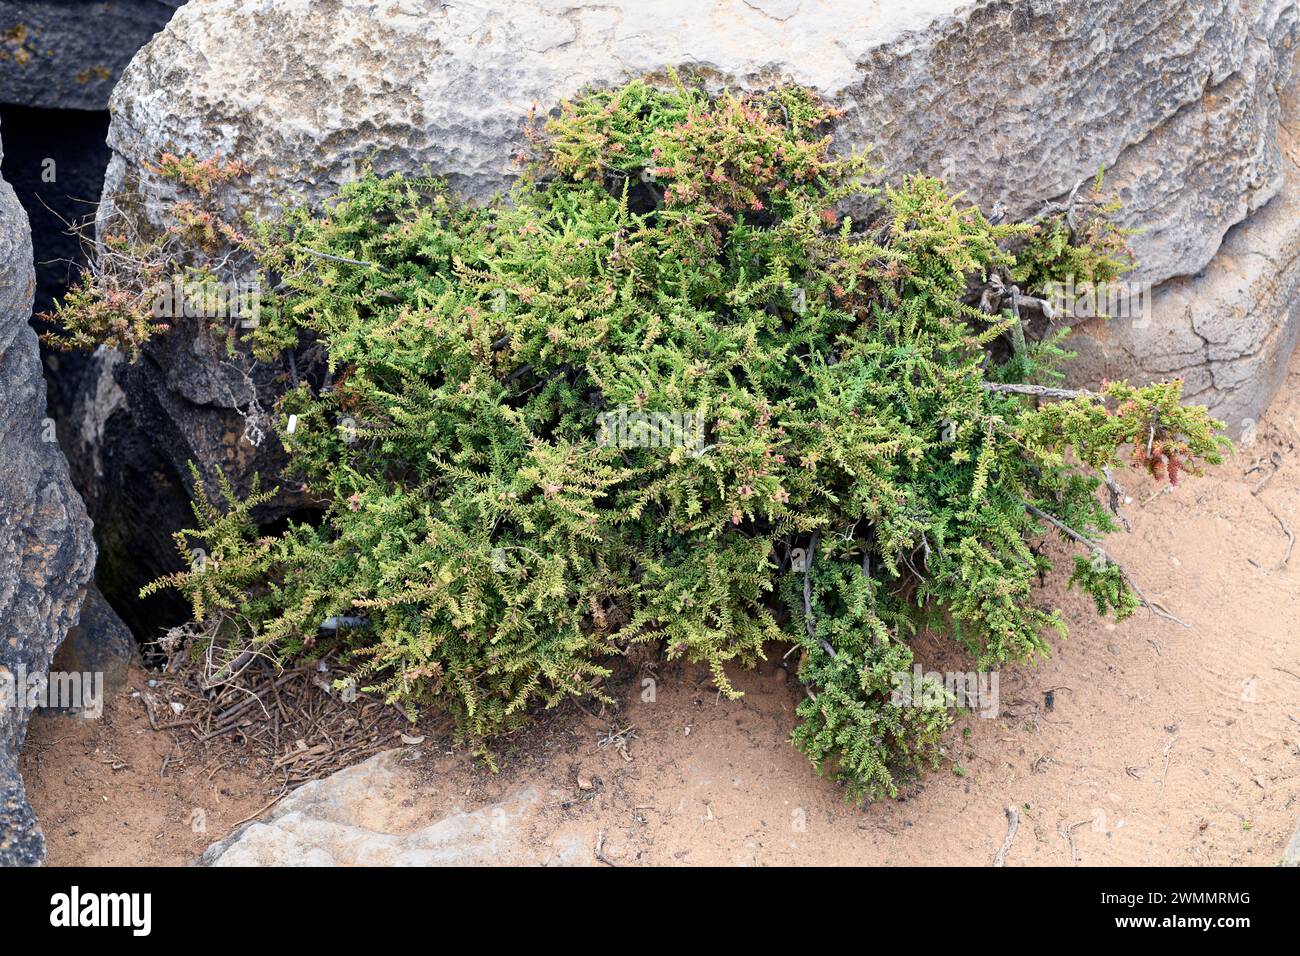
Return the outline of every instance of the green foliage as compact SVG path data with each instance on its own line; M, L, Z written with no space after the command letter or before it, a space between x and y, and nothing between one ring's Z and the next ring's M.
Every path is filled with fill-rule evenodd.
M166 324L157 322L139 289L154 286L154 281L140 281L145 270L141 268L126 284L97 282L87 276L79 279L56 305L53 312L41 317L56 324L61 331L42 332L42 340L54 348L65 351L80 349L91 350L104 343L136 360L144 343L154 335L167 330ZM152 280L160 279L164 271L159 269L151 275Z
M157 579L141 590L144 597L165 588L184 586L195 620L203 621L213 613L233 613L246 619L264 613L268 605L261 599L263 586L273 566L272 539L259 537L258 528L252 517L252 509L273 499L277 491L261 492L255 479L253 493L242 501L236 495L224 472L219 478L223 509L199 496L192 504L198 528L178 532L173 535L179 553L191 569ZM195 487L202 487L202 479L197 467L190 463L191 477ZM206 547L191 547L191 542L201 543Z
M1223 426L1207 418L1202 408L1181 405L1182 380L1174 380L1136 388L1124 382L1106 383L1101 394L1118 405L1114 412L1101 402L1084 400L1047 404L1025 415L1018 424L1024 441L1033 453L1058 466L1065 464L1067 454L1071 452L1096 471L1113 464L1117 447L1131 446L1131 463L1176 486L1180 473L1202 474L1201 461L1217 464L1221 459L1220 450L1233 447L1226 437L1214 434L1214 428Z
M1140 605L1136 597L1127 585L1120 567L1103 554L1096 553L1091 557L1074 555L1074 570L1070 583L1093 596L1098 613L1103 615L1113 610L1117 620L1123 620L1132 614Z
M120 210L109 216L93 257L96 266L83 272L51 313L41 316L62 331L43 333L43 341L60 350L89 349L105 343L137 360L148 340L170 330L176 317L186 314L188 297L202 301L233 269L239 248L247 238L223 218L213 195L214 189L248 173L244 164L217 156L201 161L191 154L164 153L147 169L176 187L181 195L167 210L168 222L164 227L144 236ZM232 350L235 332L224 322L210 322L210 331L224 338ZM165 295L176 284L184 290L180 300L161 308Z
M197 616L224 614L252 645L289 657L330 642L346 649L363 682L408 707L432 702L448 708L475 742L520 724L533 705L601 692L605 660L636 642L657 642L668 657L704 662L728 694L727 663L753 664L772 640L797 643L806 692L793 742L859 798L895 793L902 776L936 761L949 707L895 701L890 682L913 664L912 639L922 628L950 634L985 668L1033 658L1065 624L1033 591L1051 563L1030 543L1046 531L1029 506L1050 514L1088 540L1115 527L1097 494L1100 472L1131 456L1169 478L1218 457L1205 411L1178 405L1178 384L1107 388L1118 409L1084 396L1047 404L987 387L1049 369L1064 354L1053 339L1014 369L994 356L1031 354L1013 314L981 311L978 291L995 278L1031 292L1065 261L1105 273L1116 250L1088 247L1062 222L995 225L936 180L916 175L874 196L879 217L866 225L839 218L837 203L863 188L864 159L833 156L824 128L833 115L805 91L788 89L743 98L635 83L571 102L532 135L534 159L510 206L466 207L434 179L364 176L318 214L297 208L251 237L272 295L254 339L261 359L322 349L329 365L283 396L278 411L292 476L327 505L321 520L262 538L242 505L199 509L199 528L179 541L188 562L194 538L207 542L210 561L160 582L191 595ZM1107 608L1126 614L1136 601L1120 575L1085 562L1073 579ZM327 618L352 618L355 627L321 631Z
M1120 209L1118 199L1106 199L1103 193L1103 171L1098 171L1087 196L1076 202L1073 193L1068 208L1051 207L1017 256L1016 264L1010 271L1010 278L1024 288L1045 289L1052 283L1072 282L1079 287L1103 286L1113 282L1135 265L1126 242L1130 231L1117 228L1108 217Z

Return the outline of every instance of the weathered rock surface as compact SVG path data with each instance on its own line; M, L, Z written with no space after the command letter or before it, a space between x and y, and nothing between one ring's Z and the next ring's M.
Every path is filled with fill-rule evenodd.
M1002 199L1014 216L1066 191L1102 166L1113 167L1133 217L1150 228L1137 242L1145 279L1155 282L1204 267L1227 229L1276 193L1282 179L1274 140L1278 92L1287 78L1298 18L1295 0L1157 0L1137 6L1118 0L1084 4L1065 0L934 0L898 5L818 4L796 0L681 0L652 4L623 0L529 0L480 4L403 0L382 9L362 0L192 0L130 65L113 97L112 161L105 198L120 199L140 189L147 201L169 194L142 166L166 147L237 156L255 171L231 199L243 206L266 207L280 192L319 198L368 157L382 170L432 168L466 194L483 199L510 183L524 115L534 103L546 108L590 85L607 85L672 66L700 71L713 82L752 88L786 80L811 86L846 110L837 136L842 145L874 145L891 175L922 169L951 178L985 206Z
M51 668L62 673L102 675L101 703L126 689L129 668L139 655L133 634L92 583L87 589L77 624L69 630L54 656Z
M1285 175L1282 191L1261 209L1229 231L1216 255L1201 273L1171 280L1153 291L1149 316L1092 322L1072 342L1080 357L1070 367L1070 377L1078 383L1121 377L1141 381L1183 377L1187 399L1208 405L1233 434L1251 436L1254 424L1283 380L1289 359L1300 335L1300 92L1294 85L1283 98L1279 135Z
M148 642L191 616L187 600L173 591L139 599L140 587L182 567L171 534L194 523L191 500L198 494L189 470L190 462L200 467L204 494L216 501L219 494L218 474L230 477L238 494L247 495L259 475L268 487L276 482L285 463L284 451L263 410L271 408L280 368L231 358L210 336L194 333L194 320L182 319L173 332L154 341L139 360L131 364L111 349L97 349L74 403L68 427L60 431L76 482L94 522L100 557L95 582L135 635ZM263 524L296 512L304 505L299 494L282 482L280 496L254 513Z
M542 800L531 787L514 793L497 803L469 812L457 810L431 823L402 820L403 804L419 803L407 798L418 794L418 786L403 761L411 751L391 750L294 791L265 816L205 850L199 864L211 866L395 866L582 865L593 863L590 849L575 840L556 840L553 845L537 845L529 839L529 819Z
M29 324L34 286L32 250L26 217L9 184L0 179L0 489L0 679L13 683L25 675L46 671L55 650L70 626L74 626L96 556L84 507L69 481L66 462L45 421L45 395L36 337ZM37 828L17 770L18 751L26 731L29 714L24 706L0 707L0 865L34 864L43 860L44 840Z
M0 0L0 102L63 109L100 110L106 108L108 97L121 72L134 53L166 24L182 0L116 0L110 3L90 3L83 0Z
M1281 865L1287 867L1300 867L1300 825L1298 825L1296 830L1284 851Z
M189 407L179 398L176 419L161 419L168 432L154 433L149 430L159 419L151 415L150 392L144 392L138 408L139 422L132 414L116 375L127 372L133 381L155 367L152 363L128 368L121 354L103 345L86 358L79 390L58 435L71 467L72 478L93 521L99 553L96 575L97 588L132 632L151 641L165 628L186 620L190 612L185 598L169 591L142 602L137 594L143 585L178 568L171 532L193 522L189 502L192 490L185 481L187 462L202 452L177 436L174 421L184 421ZM217 419L200 415L200 424Z
M269 212L288 199L321 200L368 160L380 171L431 169L464 193L482 200L510 185L525 114L582 90L676 67L720 86L759 87L787 81L810 85L844 110L836 140L845 147L872 145L891 178L916 169L943 175L988 209L1000 201L1012 216L1031 213L1104 165L1126 205L1126 222L1147 227L1134 241L1142 266L1134 280L1152 283L1225 271L1214 257L1228 229L1268 213L1285 177L1277 140L1280 92L1288 81L1300 14L1296 0L1153 0L1136 6L1119 0L926 0L905 4L815 4L806 0L586 0L462 3L455 0L396 0L379 8L364 0L191 0L126 69L114 94L101 225L119 214L141 229L163 225L176 191L148 168L163 149L238 158L252 169L219 192L229 212ZM1089 332L1079 376L1184 374L1191 394L1234 423L1260 414L1293 343L1282 319L1289 302L1280 266L1260 260L1250 295L1275 285L1274 306L1250 305L1254 331L1233 325L1249 294L1218 290L1195 320L1175 318L1172 295L1161 290L1161 316L1125 344L1118 324ZM181 327L150 346L140 363L116 370L138 443L168 465L165 484L184 486L186 460L227 468L242 490L251 471L276 472L279 450L274 438L255 449L241 436L253 398L270 409L274 386L231 378L218 351Z

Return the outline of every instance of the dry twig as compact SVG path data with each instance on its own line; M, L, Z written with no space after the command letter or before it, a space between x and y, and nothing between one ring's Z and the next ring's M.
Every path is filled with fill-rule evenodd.
M1013 806L1008 806L1005 811L1009 822L1008 832L1001 846L995 855L992 866L997 867L1004 867L1005 857L1011 845L1018 828L1018 811Z

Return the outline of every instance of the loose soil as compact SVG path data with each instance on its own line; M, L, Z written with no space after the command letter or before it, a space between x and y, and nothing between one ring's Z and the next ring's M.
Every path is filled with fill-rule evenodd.
M1132 530L1106 543L1150 596L1190 625L1187 629L1142 610L1120 625L1098 619L1089 600L1054 580L1044 591L1071 623L1071 635L1038 665L1002 669L998 717L961 716L948 736L946 760L902 799L855 808L788 743L800 689L775 646L759 670L732 675L744 698L729 702L700 668L629 661L610 684L617 708L565 705L505 743L496 775L453 746L444 729L423 729L410 748L413 786L391 815L403 826L418 826L456 808L473 809L527 783L546 796L522 824L539 848L579 838L610 864L853 864L990 865L1008 833L1007 808L1016 808L1019 822L1005 865L1276 865L1300 818L1300 552L1290 534L1300 532L1300 352L1272 409L1236 455L1208 476L1164 489L1134 472L1125 476ZM49 842L49 864L184 864L277 797L284 783L261 762L203 753L150 728L141 697L150 674L135 670L130 693L111 702L97 722L51 716L34 718L23 757L24 778ZM1066 548L1055 541L1048 546L1064 569Z

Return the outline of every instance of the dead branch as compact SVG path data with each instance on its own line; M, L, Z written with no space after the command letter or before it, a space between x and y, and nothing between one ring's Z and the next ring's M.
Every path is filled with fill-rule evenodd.
M1066 389L1040 385L984 382L983 386L986 391L1003 394L1004 393L1030 395L1039 397L1067 399L1085 398L1100 402L1104 402L1107 398L1099 393L1084 389Z
M997 867L1003 867L1005 863L1005 857L1011 845L1018 828L1018 812L1014 807L1008 806L1005 811L1009 822L1008 832L1001 846L995 855L992 866Z
M1140 603L1156 615L1177 623L1188 629L1191 625L1172 614L1160 604L1147 598L1126 569L1096 542L1071 528L1059 519L1026 502L1026 509L1036 517L1049 523L1068 537L1090 549L1094 554L1100 556L1110 564L1118 568L1125 581Z

